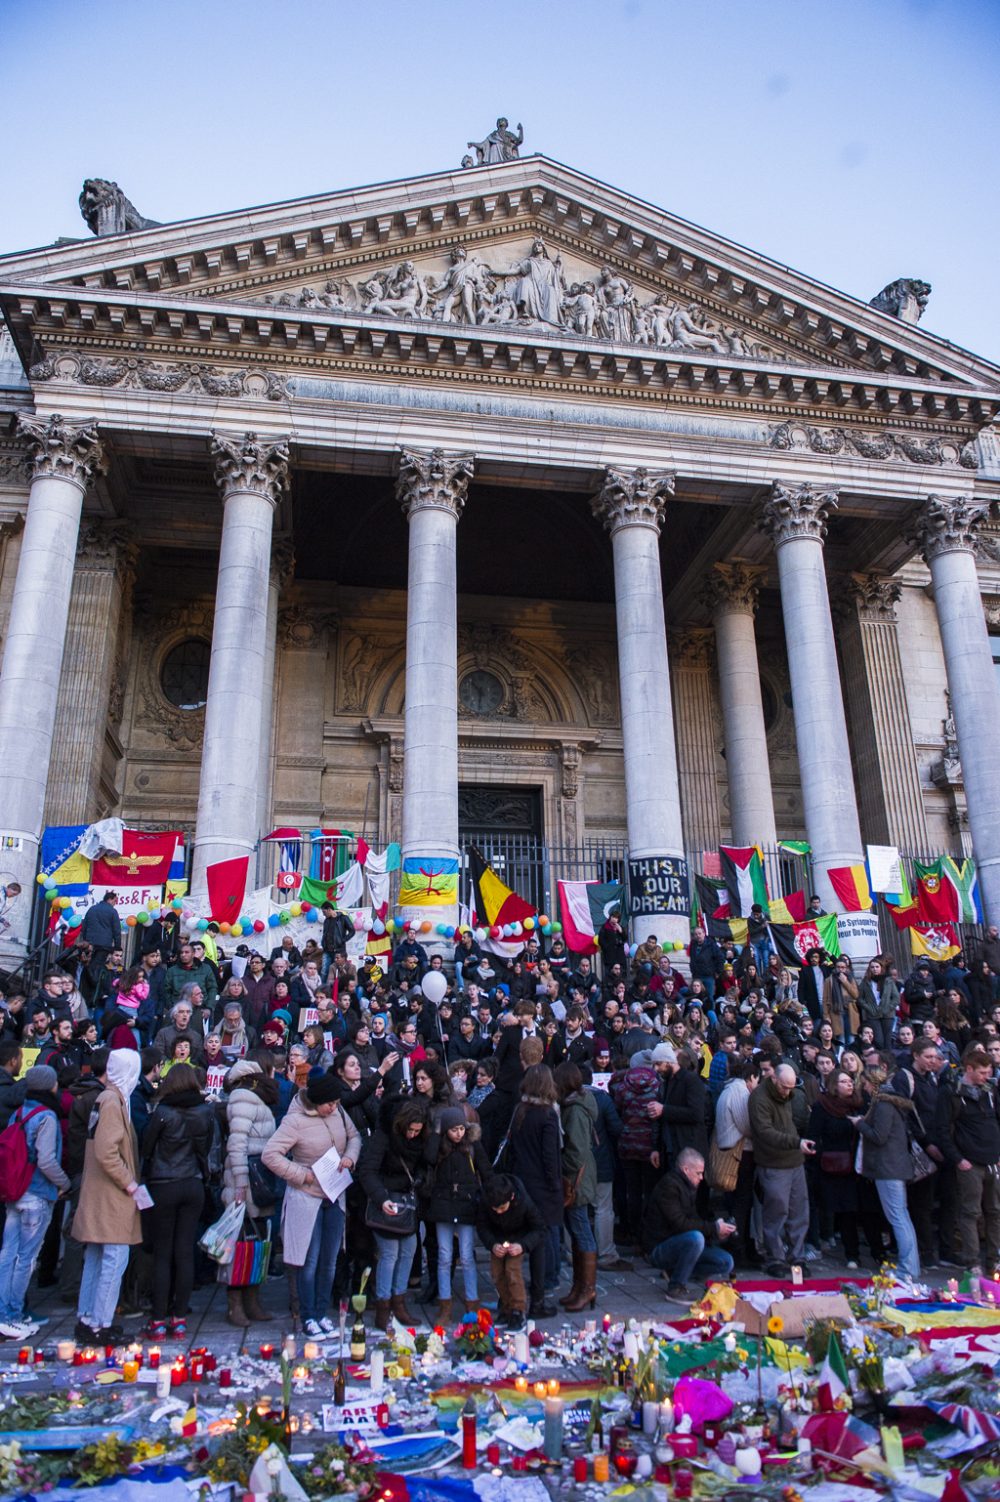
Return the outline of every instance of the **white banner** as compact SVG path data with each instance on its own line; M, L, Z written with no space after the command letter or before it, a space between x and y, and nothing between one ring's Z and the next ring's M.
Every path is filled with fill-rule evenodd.
M902 870L899 849L893 846L867 845L867 855L870 877L870 888L873 893L899 893L902 889Z
M877 917L875 911L837 914L837 932L841 951L850 956L856 976L860 980L869 960L881 950Z

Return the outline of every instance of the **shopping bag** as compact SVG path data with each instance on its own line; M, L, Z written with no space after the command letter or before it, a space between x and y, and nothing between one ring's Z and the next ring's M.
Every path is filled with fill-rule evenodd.
M245 1207L242 1203L234 1202L225 1208L221 1216L205 1231L198 1244L210 1258L222 1264L230 1262L245 1218Z
M217 1281L231 1287L248 1287L263 1284L268 1274L271 1246L269 1234L262 1234L248 1217L245 1231L236 1242L232 1259L218 1268Z

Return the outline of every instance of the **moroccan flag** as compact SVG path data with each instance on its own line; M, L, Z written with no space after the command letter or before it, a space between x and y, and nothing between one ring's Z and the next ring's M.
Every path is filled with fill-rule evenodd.
M163 886L170 874L177 844L183 838L179 832L153 833L124 829L122 833L122 854L107 853L93 862L91 870L91 884L99 886L122 887L148 887Z
M469 850L469 868L474 890L474 904L478 923L488 928L497 925L501 927L537 916L537 909L504 884L492 869L478 848L472 845Z
M246 890L250 855L244 855L208 865L206 869L206 879L209 902L209 914L211 919L218 922L236 922L240 916Z
M958 921L971 924L983 923L983 913L979 891L977 870L975 861L970 858L959 861L950 856L943 856L941 860L942 876L945 881L950 882L955 890L958 907Z
M838 936L836 915L825 915L792 925L770 924L768 929L773 945L783 964L799 967L805 963L806 952L814 947L824 951L833 958L841 952Z
M398 900L401 907L423 906L436 907L456 904L458 900L458 859L418 856L405 858L402 863L402 873Z
M806 918L806 904L805 891L801 890L769 901L768 907L771 921L781 924L791 924L804 922Z
M959 918L959 898L955 886L945 878L943 871L943 857L926 865L919 862L914 863L917 880L917 899L919 920L923 924L951 923Z
M826 1353L821 1370L818 1391L819 1405L822 1411L834 1411L837 1397L849 1390L849 1379L844 1355L836 1332L831 1330Z
M767 911L768 897L760 847L731 847L719 846L723 877L731 898L732 916L747 917L754 903L759 904Z
M625 887L620 883L607 883L558 880L560 916L567 948L574 953L590 954L598 949L597 935L614 908L624 913L626 909Z
M872 906L872 898L866 868L863 862L843 868L829 868L827 874L835 893L845 912L869 911Z
M954 926L949 923L928 924L918 923L910 927L911 952L916 957L925 957L935 961L946 961L961 952Z

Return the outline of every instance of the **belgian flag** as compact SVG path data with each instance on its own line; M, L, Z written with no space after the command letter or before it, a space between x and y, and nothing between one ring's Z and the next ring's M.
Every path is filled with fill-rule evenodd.
M488 928L495 926L500 927L537 916L537 909L504 884L492 869L478 848L472 845L469 850L469 867L474 890L476 916L478 923Z

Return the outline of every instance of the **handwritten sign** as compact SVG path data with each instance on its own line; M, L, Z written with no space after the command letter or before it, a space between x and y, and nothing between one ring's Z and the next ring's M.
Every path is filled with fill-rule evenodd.
M389 1420L388 1405L382 1400L346 1403L342 1406L331 1404L324 1404L322 1408L322 1419L324 1432L348 1430L371 1434L376 1433L387 1427Z
M667 914L682 917L690 917L690 894L687 862L679 856L652 856L639 859L629 859L628 867L629 912L632 919L654 917Z

